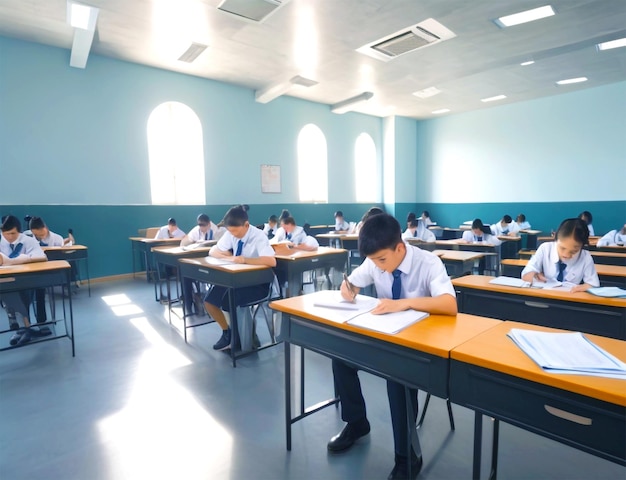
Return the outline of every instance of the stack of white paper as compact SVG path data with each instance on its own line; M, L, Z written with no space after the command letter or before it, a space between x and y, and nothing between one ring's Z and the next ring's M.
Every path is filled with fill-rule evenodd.
M490 284L517 287L530 287L530 283L519 278L504 276L499 276L489 281Z
M579 374L626 379L626 364L591 342L581 332L561 333L539 332L530 330L516 329L511 329L508 335L525 353L543 369L552 373Z
M590 293L598 296L605 297L626 297L626 290L618 287L594 287L596 288L591 288L586 291Z

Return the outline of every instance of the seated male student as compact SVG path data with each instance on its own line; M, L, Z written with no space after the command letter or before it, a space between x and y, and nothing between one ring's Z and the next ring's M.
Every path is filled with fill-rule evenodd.
M620 229L616 229L610 231L599 239L597 243L597 247L610 246L622 246L626 245L626 224Z
M270 240L274 237L276 232L278 228L278 218L276 215L272 215L268 218L268 222L264 224L263 232Z
M472 222L471 229L463 232L462 237L460 241L464 243L479 243L497 246L501 245L502 241L492 234L490 228L485 226L480 219L477 218Z
M520 213L516 218L515 224L516 223L520 230L527 230L531 229L531 225L527 220L525 215Z
M429 230L421 219L416 219L414 218L408 222L407 228L403 234L402 233L402 238L406 240L406 239L413 238L419 240L423 242L435 242L436 240L434 233Z
M348 284L344 281L341 286L341 295L347 300L352 300L361 289L373 284L381 301L371 313L382 314L413 309L434 314L457 315L455 292L442 262L432 253L404 243L400 225L393 216L386 214L372 216L364 222L359 234L359 250L365 261L351 273ZM336 359L332 361L334 380L341 405L341 417L347 424L342 431L331 439L327 446L329 452L338 453L348 449L361 437L369 433L370 425L367 419L365 402L361 390L357 368ZM408 465L411 461L412 478L416 478L423 464L418 445L413 445L410 459L406 455L410 439L407 432L407 406L404 386L388 379L387 387L394 441L395 465L388 478L395 479L408 478ZM417 417L417 390L410 389L411 424L414 425Z
M2 219L0 241L0 266L22 264L48 260L37 240L21 233L21 225L19 219L12 215L7 215ZM33 336L42 336L51 334L50 328L44 327L40 329L35 327L31 328L29 317L29 308L33 291L6 292L0 296L0 300L5 307L9 318L10 330L17 330L10 340L10 345L21 345L30 341ZM24 328L20 328L17 319L17 314L21 315Z
M223 221L227 231L217 243L211 248L209 255L216 258L224 259L241 264L263 265L271 267L276 267L275 255L267 237L260 229L250 225L247 212L241 205L229 208ZM206 310L222 329L222 334L220 338L212 347L216 350L224 350L231 347L231 330L226 319L226 312L229 312L229 303L228 288L215 285L208 292L204 299L204 305ZM264 284L235 289L234 293L238 305L244 305L267 297L272 284Z
M169 218L167 225L161 227L157 232L154 238L157 239L180 238L185 237L185 233L180 229L178 227L175 218Z
M491 225L491 233L496 236L515 236L520 229L516 222L512 222L512 217L508 215L504 215L502 219L498 222Z
M273 245L283 244L290 250L315 251L320 245L314 237L307 235L303 227L297 226L294 217L287 217L281 220L281 227L270 243Z
M335 223L334 229L335 233L348 233L350 230L350 223L345 220L344 215L342 211L337 211L334 213Z
M214 240L218 231L218 227L211 221L208 215L204 214L200 214L197 218L197 226L190 230L188 234L183 237L180 244L181 247L187 246L196 243L200 243L211 240Z

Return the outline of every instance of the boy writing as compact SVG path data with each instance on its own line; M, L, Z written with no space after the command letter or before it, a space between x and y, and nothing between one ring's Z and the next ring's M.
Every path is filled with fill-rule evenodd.
M276 263L273 250L266 235L260 229L250 226L246 210L241 206L234 206L228 210L223 221L227 231L210 250L209 255L213 257L230 260L234 263L260 265L275 267ZM222 330L221 338L212 347L216 350L224 350L231 347L231 330L224 314L229 311L228 288L215 285L208 291L204 299L205 308L211 317L218 323ZM237 306L251 303L257 300L261 300L268 296L271 283L240 288L233 292L237 301Z
M351 301L362 288L374 284L380 303L371 313L381 314L412 309L428 312L433 314L456 315L457 309L454 289L448 277L443 263L434 254L403 243L400 224L394 217L385 213L372 216L365 221L359 233L359 252L366 260L353 271L349 278L349 284L344 281L341 286L341 296ZM365 402L361 392L358 369L339 360L333 360L332 364L335 383L340 400L343 420L347 423L343 430L328 442L328 451L341 452L351 447L357 439L369 433L370 426L366 416ZM393 480L408 478L409 461L413 478L417 477L422 465L421 452L418 445L412 447L410 459L406 455L410 439L407 432L407 403L403 385L387 380L387 387L394 439L395 465L388 478ZM410 389L411 421L414 425L417 417L417 390Z

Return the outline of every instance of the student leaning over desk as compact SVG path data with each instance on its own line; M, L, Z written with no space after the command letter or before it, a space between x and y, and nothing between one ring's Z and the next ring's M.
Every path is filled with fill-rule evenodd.
M176 220L173 218L169 218L167 225L162 226L157 232L154 238L157 239L180 238L185 237L185 233L179 228L178 228Z
M0 265L15 265L48 260L37 240L21 233L21 225L19 219L11 214L2 219L0 241ZM33 336L42 336L51 334L50 328L44 326L40 329L35 327L31 328L29 317L29 308L33 291L10 292L0 295L0 300L5 307L9 316L10 330L17 330L10 340L10 345L21 345L30 341ZM18 313L22 318L24 328L20 328L16 318Z
M622 246L626 245L626 224L620 229L612 230L599 239L597 245L598 247L609 246Z
M454 289L442 263L434 254L406 244L401 237L401 226L393 216L386 214L370 216L364 223L359 234L359 252L366 260L353 271L349 278L350 285L344 281L341 286L341 295L347 300L352 300L361 289L373 284L381 301L371 313L382 314L413 309L441 315L457 315L457 306ZM332 364L336 389L340 399L342 420L347 423L343 430L331 439L327 447L329 451L336 453L347 450L361 437L369 433L370 425L367 419L365 402L361 390L357 368L335 359ZM408 465L410 460L413 479L418 476L422 464L421 450L418 442L412 446L410 459L406 456L410 440L407 430L407 403L404 386L388 379L387 389L392 422L395 454L395 465L388 478L392 480L408 478ZM418 407L416 389L410 389L411 425L415 425Z
M588 228L584 221L578 218L571 218L563 221L555 234L555 241L542 243L521 273L521 277L524 281L532 283L534 279L543 282L566 282L575 285L571 288L571 292L581 292L593 287L598 287L600 283L591 254L582 248L588 244L589 236Z
M461 240L462 243L478 243L498 246L502 244L502 241L497 238L497 236L493 235L489 227L484 226L481 220L477 218L472 222L471 229L463 232Z
M408 239L413 238L425 242L431 243L437 241L434 233L427 229L425 225L421 219L416 219L414 218L408 222L407 228L402 235L402 239Z

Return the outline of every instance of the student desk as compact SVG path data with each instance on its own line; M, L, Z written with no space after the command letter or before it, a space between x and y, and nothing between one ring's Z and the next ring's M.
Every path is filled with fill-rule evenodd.
M83 260L85 261L86 272L88 287L88 294L90 297L90 281L88 261L88 247L80 245L75 245L71 246L53 247L47 246L42 248L48 259L49 260L67 260L70 264L74 264L77 272L79 272L79 262Z
M0 294L25 290L62 286L71 292L71 266L66 260L57 260L6 266L0 266ZM72 299L68 294L69 309L66 313L65 299L62 295L63 312L64 316L63 321L65 329L63 335L56 334L46 337L37 338L28 344L68 337L70 339L73 358L75 354L74 329L73 319ZM55 325L60 321L55 319L37 325ZM4 330L0 333L15 333L10 330ZM5 350L18 347L10 346L0 349ZM50 297L51 305L55 302L54 298ZM69 314L69 329L67 323Z
M229 302L231 322L231 346L230 351L233 367L236 367L236 359L274 345L274 343L263 346L250 352L243 352L236 356L234 346L238 344L239 331L238 333L236 300L232 294L234 289L244 287L272 283L274 279L274 272L271 267L246 264L233 264L216 265L208 263L206 258L198 258L196 259L180 259L179 264L179 270L181 278L188 278L202 282L225 287L229 289Z
M600 252L615 253L619 253L623 254L626 253L626 246L621 246L617 245L613 246L600 246L600 247L596 245L591 246L591 245L587 248L592 252Z
M487 254L479 252L447 250L433 250L432 253L436 255L441 259L445 266L449 276L456 277L471 273L476 263Z
M494 257L490 260L488 268L481 260L481 273L486 267L488 271L498 272L500 265L500 246L495 246L490 244L480 243L467 243L463 242L458 239L444 240L438 240L434 242L425 243L415 239L410 238L406 241L411 245L416 246L424 250L432 251L437 250L444 250L467 251L475 253L483 253L483 257Z
M456 316L432 315L392 336L328 320L324 316L324 308L314 307L311 294L272 302L269 307L283 313L279 339L284 341L286 448L291 451L291 425L317 411L335 403L336 399L325 401L308 408L304 407L304 349L347 362L375 375L398 382L408 387L421 389L433 395L448 399L449 351L480 333L500 323L496 320L460 314ZM291 344L302 347L300 364L302 369L300 381L300 407L297 416L292 416L291 392L292 388L291 359ZM332 386L332 377L327 382Z
M157 288L160 288L160 265L162 265L173 268L176 273L177 291L181 277L179 273L179 260L185 258L191 258L206 257L212 246L206 246L188 249L179 246L177 247L156 247L152 248L152 253L155 263L159 282L155 282L155 297L157 294ZM171 325L171 309L172 301L170 283L167 273L165 281L166 285L169 322ZM183 310L183 333L185 342L187 342L187 337L186 332L188 328L204 325L213 321L209 319L205 322L187 325L186 315ZM217 241L212 241L214 245Z
M455 239L459 239L462 237L463 233L466 229L462 228L455 228L443 227L441 231L441 237L439 237L443 240Z
M534 363L506 334L513 328L553 332L560 330L511 322L503 322L453 349L451 353L450 384L450 401L475 410L473 479L480 479L482 427L482 414L494 417L491 474L490 478L496 478L499 420L513 425L622 465L626 465L626 380L582 375L547 373ZM593 342L621 360L626 362L626 345L624 341L588 335Z
M334 224L332 225L317 225L311 226L309 227L310 235L318 237L316 236L319 234L325 234L334 231L335 226Z
M289 254L280 254L280 249L276 253L276 260L277 264L275 269L280 278L286 278L288 283L287 297L299 295L302 290L302 274L305 272L324 268L327 278L330 268L334 268L339 271L343 272L346 266L348 259L348 251L344 249L340 249L328 247L318 247L317 251L299 251Z
M536 249L538 245L537 242L538 236L543 232L539 230L526 229L518 231L524 237L526 237L526 241L524 247L524 248L529 249Z
M344 249L348 251L347 273L350 273L353 265L360 265L363 260L360 256L358 248L358 233L348 234L325 233L327 234L319 234L315 237L319 239L327 240L330 247L334 245L338 248ZM353 258L358 260L353 262Z
M599 277L601 286L615 286L623 288L626 288L626 266L609 265L597 264L595 267ZM528 259L506 259L501 261L502 271L502 275L513 277L521 277L521 273L523 269L528 263Z
M600 264L611 265L626 266L626 252L619 251L617 252L609 251L605 251L589 250L596 265ZM519 252L519 257L523 259L531 259L529 258L537 252L534 250L527 251L523 250Z
M590 333L623 340L626 339L626 298L603 298L584 292L571 293L566 291L513 287L488 284L494 277L475 275L456 278L452 280L457 294L458 307L460 312L551 327Z
M518 258L518 252L521 248L521 244L522 238L519 236L512 236L504 235L497 238L503 242L500 248L500 255L501 259L512 258Z
M151 250L153 247L164 246L170 246L179 245L181 240L180 238L157 239L141 237L129 237L131 242L133 269L133 278L135 278L136 271L135 256L138 251L143 257L145 264L147 281L151 282L151 273L153 276L154 272L152 267L151 256Z

